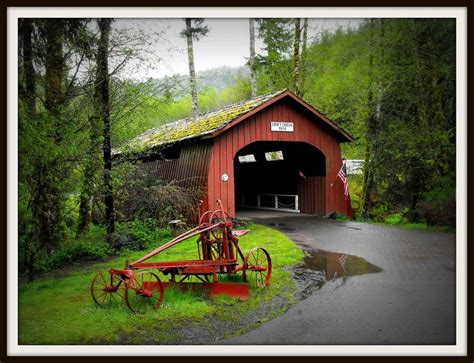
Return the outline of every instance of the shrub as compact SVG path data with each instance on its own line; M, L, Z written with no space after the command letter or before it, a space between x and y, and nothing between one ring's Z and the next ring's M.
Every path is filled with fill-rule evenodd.
M54 249L49 256L38 250L36 254L34 266L36 272L45 272L55 268L59 268L76 261L81 260L98 260L107 257L112 251L105 239L105 229L99 226L92 226L89 232L85 233L78 239L68 239L60 242L57 248Z
M176 182L165 182L156 179L151 171L147 171L146 167L135 166L128 164L121 167L117 172L122 174L115 178L120 181L119 185L114 186L115 194L115 200L116 218L118 222L130 222L136 220L142 220L144 221L153 219L156 227L163 228L167 228L171 220L179 219L189 224L193 224L197 221L199 214L198 208L200 199L201 200L204 193L197 187L185 187ZM94 209L94 220L98 223L104 223L103 209L103 205L97 203Z
M406 218L405 219L401 213L393 213L395 214L390 214L384 219L384 223L392 225L395 225L404 224L408 222Z
M453 177L443 177L436 180L431 190L422 194L422 200L418 205L417 211L426 221L427 225L445 225L455 227L456 219L456 206L455 185L455 181Z
M167 228L160 228L157 221L151 218L147 218L143 220L136 219L129 222L124 222L117 224L116 233L117 243L129 250L133 250L146 249L152 247L156 247L156 242L161 241L171 236L171 231Z
M389 206L387 204L380 202L375 205L372 209L370 213L370 216L373 221L378 222L384 222L385 219L389 216L390 212Z

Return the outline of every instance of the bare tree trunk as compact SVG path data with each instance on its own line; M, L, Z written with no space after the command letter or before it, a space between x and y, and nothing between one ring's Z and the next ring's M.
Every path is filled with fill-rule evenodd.
M100 112L99 115L103 122L103 151L104 173L103 175L106 219L107 227L107 234L109 238L115 231L115 219L113 191L111 181L112 158L111 153L110 124L109 80L108 63L108 55L109 37L111 25L111 19L102 18L98 20L100 32L100 37L98 47L97 62L96 99L96 103Z
M302 48L300 60L300 77L299 96L304 98L305 88L306 67L307 57L307 39L308 19L304 18L303 24L302 43Z
M193 43L192 35L193 36L191 24L191 19L187 18L185 19L186 27L186 36L188 57L189 73L190 85L192 100L192 113L195 118L199 113L198 106L198 102L196 82L196 78L194 66Z
M300 18L295 18L294 21L295 30L294 31L294 46L293 61L294 65L293 74L293 85L296 95L300 95L300 45L301 37Z
M369 51L368 66L369 78L367 103L369 110L366 121L366 143L364 160L363 181L362 216L366 218L369 216L371 208L371 194L373 190L373 157L372 153L374 140L373 139L373 128L376 116L374 110L373 80L374 76L374 54L375 48L373 19L369 19L370 33L370 38Z
M249 64L250 68L251 86L251 96L254 97L257 95L257 83L256 76L255 53L255 23L254 19L250 18L249 21L250 43L250 55Z

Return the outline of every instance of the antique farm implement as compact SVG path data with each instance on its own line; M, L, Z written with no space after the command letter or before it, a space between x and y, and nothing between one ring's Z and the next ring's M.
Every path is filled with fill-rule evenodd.
M265 287L269 284L272 268L270 255L265 249L257 247L252 249L244 256L238 244L238 235L243 235L249 231L233 231L233 221L224 210L222 203L217 200L217 209L204 212L200 217L198 226L180 235L134 262L128 263L125 269L111 269L105 274L100 272L94 277L91 287L91 291L94 302L101 306L107 305L115 300L123 298L130 309L135 312L140 312L150 308L157 309L163 300L165 289L170 286L187 289L201 288L208 291L211 296L223 294L243 299L247 299L249 295L249 283L254 286ZM159 261L153 262L148 260L175 245L189 239L197 235L197 249L198 259L190 260L166 261ZM244 283L228 282L220 282L218 277L224 274L234 274L241 272ZM157 274L150 270L156 270L169 277L169 281L161 281ZM188 282L191 276L195 277L199 282Z

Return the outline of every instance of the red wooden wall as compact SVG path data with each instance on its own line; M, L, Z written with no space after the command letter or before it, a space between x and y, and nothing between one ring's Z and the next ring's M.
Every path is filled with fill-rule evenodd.
M294 141L305 142L317 148L326 156L326 175L323 182L323 187L325 191L325 209L322 214L328 214L334 211L345 213L345 203L342 183L336 177L342 163L339 141L323 122L319 120L292 100L284 98L228 129L216 137L211 152L208 178L208 199L211 209L217 199L221 199L226 207L230 215L235 216L233 159L238 150L251 143L258 141ZM294 132L272 132L269 124L273 121L285 121L294 123ZM302 193L312 195L317 194L318 183L314 182L307 186ZM314 202L303 202L306 210L314 210L316 214L320 207ZM230 178L226 182L222 181L221 177L225 172ZM333 188L330 183L334 183ZM312 186L312 191L308 190Z
M174 181L179 185L185 187L198 187L206 189L208 181L208 171L212 145L212 141L202 141L200 142L183 145L181 150L179 159L163 160L158 160L144 163L140 165L150 176L166 181Z
M326 177L316 176L318 177L308 177L304 179L300 179L298 184L299 206L301 213L321 215L326 215L326 194L325 185Z

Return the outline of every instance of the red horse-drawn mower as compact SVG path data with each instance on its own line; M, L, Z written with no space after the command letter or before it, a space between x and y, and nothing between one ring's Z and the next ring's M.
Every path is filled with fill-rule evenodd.
M105 306L118 299L124 298L127 305L133 312L140 312L150 308L157 309L160 305L163 299L165 289L170 286L186 289L200 288L208 291L211 296L223 294L248 300L249 292L249 284L256 286L265 287L269 284L272 268L270 255L265 249L257 247L250 250L245 256L239 248L237 235L243 235L249 231L233 231L233 222L224 209L219 199L216 203L219 209L205 212L201 215L198 226L182 234L134 262L127 264L126 269L111 269L105 274L100 272L94 277L91 287L92 298L97 305ZM197 240L198 248L198 259L173 261L144 262L167 249L196 235L200 235ZM234 274L241 272L244 283L227 283L219 282L218 276L222 274ZM166 276L170 276L169 281L163 283L153 269L157 270ZM192 275L202 282L189 282L185 281Z

